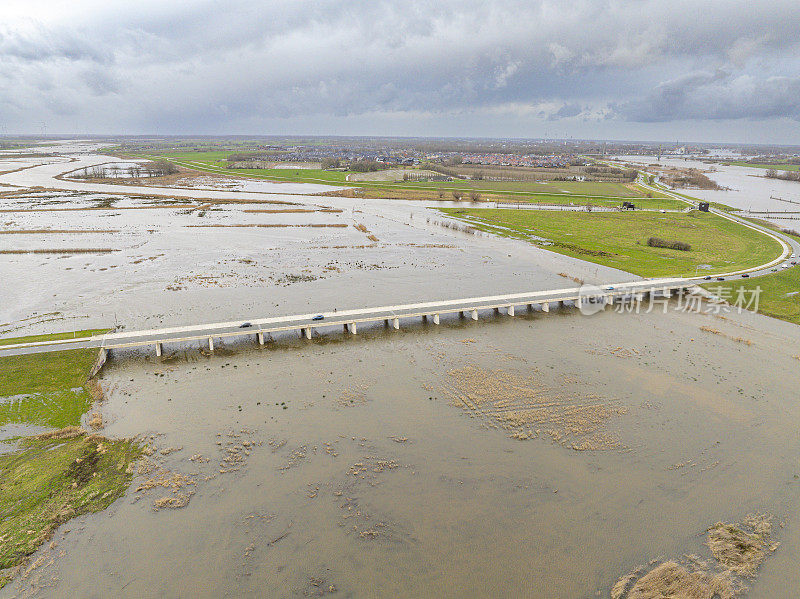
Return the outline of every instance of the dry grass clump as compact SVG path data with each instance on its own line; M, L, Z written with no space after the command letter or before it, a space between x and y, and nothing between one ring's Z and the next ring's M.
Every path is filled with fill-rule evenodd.
M119 229L20 229L18 230L6 230L0 231L0 234L69 234L118 233Z
M618 580L610 592L611 599L650 599L654 598L695 599L731 599L747 590L743 579L752 579L767 555L777 548L777 543L770 543L772 517L765 514L750 514L740 524L717 523L708 529L706 544L710 550L716 563L710 564L697 556L686 556L680 563L675 560L651 562L657 564L651 568L639 567Z
M343 209L323 208L320 209L316 208L298 208L294 209L245 209L241 212L248 213L312 213L316 212L331 213L342 213Z
M731 337L725 333L717 329L705 325L700 327L700 330L721 336L730 339L735 342L744 344L750 346L754 345L752 341L741 337Z
M157 209L185 209L194 208L195 204L162 204L160 205L149 205L102 207L72 207L50 208L11 209L0 209L0 213L18 213L41 212L76 211L92 211L103 210L107 211L130 210Z
M366 226L360 223L359 224L355 224L354 227L358 230L364 233L369 233L369 231L366 227Z
M771 533L771 517L763 514L755 514L747 517L741 524L735 525L719 522L709 528L707 544L712 553L722 566L742 576L754 577L758 568L765 558L768 551L774 550L777 546L769 546L769 540Z
M194 479L184 474L168 470L148 460L140 463L139 468L139 474L152 474L152 476L140 484L136 489L137 493L146 493L155 489L165 489L169 494L153 500L153 509L170 508L177 508L186 507L194 494L197 484Z
M644 576L638 579L626 594L615 587L617 594L612 590L612 599L645 599L664 598L687 599L732 599L735 594L731 581L725 574L713 574L700 570L691 570L673 561L668 561L659 565Z
M31 249L9 250L0 250L0 254L70 254L109 253L121 250L118 249L105 248L65 248L61 249Z
M103 424L102 415L98 412L93 412L91 419L88 422L89 426L94 430L98 430L102 428Z
M323 228L345 228L349 225L343 223L323 224L269 224L259 223L257 224L249 223L247 224L198 224L186 225L187 227L194 228L283 228L300 227Z
M378 238L373 234L371 234L366 237L371 241L376 242L380 241L379 240L379 238Z
M443 389L443 394L449 398L452 405L458 406L486 422L489 426L502 428L510 432L512 437L522 440L544 436L566 447L581 451L617 448L622 446L616 434L604 430L608 421L617 416L627 413L627 408L614 402L604 401L597 396L577 397L567 395L519 375L501 370L487 370L474 365L448 371L450 379Z
M572 276L566 273L562 272L561 272L557 274L564 278L570 279L571 280L580 285L584 285L584 279L574 276Z
M41 439L66 439L75 438L84 434L84 431L78 426L68 426L61 429L50 431L38 435L34 438Z

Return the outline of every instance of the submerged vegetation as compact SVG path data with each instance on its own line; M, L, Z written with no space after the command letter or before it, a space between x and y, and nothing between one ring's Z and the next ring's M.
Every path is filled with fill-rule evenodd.
M0 588L9 581L15 567L19 567L53 532L59 525L78 515L103 510L125 493L133 475L129 465L141 455L138 446L129 440L111 440L95 435L88 435L77 427L69 427L58 431L23 440L18 452L0 456Z
M778 544L771 541L772 525L772 516L764 514L750 514L740 523L733 524L718 522L707 530L706 545L713 557L707 560L695 555L685 556L683 560L655 560L646 567L641 566L618 580L611 591L611 599L643 599L672 597L686 599L732 599L746 590L745 580L753 579L765 558L777 548Z
M114 440L88 434L77 426L96 398L102 398L99 384L89 377L98 355L94 349L77 349L64 351L0 357L0 426L11 424L30 424L57 429L43 434L18 440L17 450L0 456L0 587L7 583L23 565L28 557L64 522L79 515L104 509L124 493L133 475L129 466L141 454L138 445L130 440ZM1 340L0 345L86 336L102 331L90 330L77 333L41 335ZM97 413L90 423L94 429L103 425Z

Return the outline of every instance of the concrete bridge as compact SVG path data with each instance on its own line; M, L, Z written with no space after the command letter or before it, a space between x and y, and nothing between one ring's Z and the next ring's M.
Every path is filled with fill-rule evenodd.
M504 312L513 318L519 308L531 310L536 307L548 313L551 305L562 305L567 301L579 308L586 303L603 305L622 298L642 298L646 295L664 297L683 292L695 284L692 279L675 278L637 281L599 287L580 287L512 294L348 310L204 324L137 331L116 332L82 338L14 344L0 347L0 356L89 348L105 350L151 346L160 357L164 344L203 341L213 352L215 339L220 339L252 336L262 345L270 334L296 330L302 337L310 339L314 330L340 328L353 335L357 334L359 325L380 322L399 330L402 320L417 319L429 320L438 325L442 315L455 314L477 320L481 311Z

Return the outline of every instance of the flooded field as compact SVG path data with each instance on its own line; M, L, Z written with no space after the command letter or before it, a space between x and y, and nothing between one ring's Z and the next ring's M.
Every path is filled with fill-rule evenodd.
M455 320L440 328L421 326L401 334L376 328L347 341L336 336L260 350L245 346L210 357L180 350L161 362L149 357L113 362L103 378L108 398L101 408L106 434L147 438L154 449L126 497L101 514L70 522L34 568L8 592L49 597L90 591L100 596L321 596L335 591L339 596L459 596L483 594L578 597L607 596L617 580L638 567L697 555L711 561L705 531L720 521L736 523L753 513L773 515L777 550L766 554L758 578L742 578L755 597L769 597L800 582L786 563L797 557L798 453L795 357L799 334L758 317L728 319L692 314L617 315L609 311L587 319L569 311L465 324ZM505 395L528 397L520 388L536 389L531 407L547 405L547 418L534 424L541 434L521 435L495 416L505 410ZM475 373L499 393L485 404L490 416L457 406L458 397L472 397ZM707 324L752 339L749 346L703 334L699 327ZM575 405L609 406L574 420ZM586 435L615 442L582 446ZM770 374L751 367L769 360Z
M590 317L555 307L549 315L538 311L472 321L443 316L441 325L403 321L401 330L359 326L358 336L335 333L305 341L285 336L259 349L253 339L203 352L197 344L165 347L165 355L117 351L100 380L106 399L84 414L84 423L111 437L135 437L149 445L126 495L105 510L63 524L0 597L233 597L510 596L632 599L679 587L698 596L785 597L800 585L800 480L797 376L800 328L750 313L713 315L680 312L619 314L609 310ZM145 198L126 188L61 181L50 190L55 164L12 173L47 188L0 196L0 261L14 284L1 290L0 319L5 336L120 324L130 328L163 326L575 286L573 278L615 283L635 277L506 239L467 235L429 222L431 211L420 203L231 191L201 178L196 189L151 189ZM88 164L108 157L80 156Z
M630 274L581 262L508 240L471 236L437 225L443 218L420 203L261 193L265 186L282 184L248 182L255 190L236 193L208 188L208 178L199 178L199 188L142 188L142 196L126 186L61 181L51 177L74 163L39 167L12 174L46 189L0 188L0 250L5 272L18 283L0 290L0 332L23 334L98 326L146 327L297 313L304 311L355 308L401 302L424 301L558 287L565 282L557 273L593 280L632 280ZM218 178L215 184L242 187L241 181ZM108 156L88 156L82 162L107 161ZM316 186L296 186L313 194ZM464 275L480 271L480 277ZM42 278L52 283L42 287Z

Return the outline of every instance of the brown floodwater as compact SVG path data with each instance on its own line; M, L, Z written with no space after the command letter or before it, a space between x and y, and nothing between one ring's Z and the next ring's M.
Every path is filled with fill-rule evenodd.
M178 351L166 362L134 354L110 363L102 380L109 397L101 408L107 435L151 437L155 451L125 497L104 512L70 521L54 536L56 544L33 557L40 565L1 592L2 596L160 597L447 596L607 597L617 578L653 559L709 554L703 543L707 528L719 520L737 522L751 512L775 514L778 549L767 557L757 579L748 582L751 597L781 597L800 586L798 512L800 495L797 378L799 328L751 314L718 317L683 313L624 315L609 311L588 318L567 310L550 313L411 326L400 333L378 327L350 339L337 333L308 342L286 340L260 350L245 344L208 357L193 351ZM596 421L598 432L618 441L606 448L582 451L572 448L587 431L560 417L532 425L533 437L521 440L492 413L458 406L453 389L471 395L470 386L458 383L465 370L483 373L504 395L533 396L538 407L552 395L550 410L599 404L615 407ZM174 487L144 488L148 480L174 481ZM699 329L702 325L728 334L728 338ZM161 507L173 497L182 508Z
M798 382L800 327L756 315L626 314L604 313L587 318L569 310L469 320L443 318L440 326L402 321L403 331L361 327L355 339L337 332L306 342L285 336L261 350L246 342L205 356L194 347L170 347L163 361L145 353L118 354L102 374L107 400L87 413L101 412L107 436L137 436L151 445L127 494L104 512L77 518L63 525L0 597L148 597L443 596L608 597L618 578L651 561L685 564L686 553L711 561L706 532L717 522L744 522L750 514L774 514L772 539L781 544L767 555L747 596L761 598L791 595L800 585ZM128 209L144 200L119 196L110 211L7 212L8 229L98 229L92 234L5 235L3 248L109 247L120 251L101 255L5 255L4 273L17 284L0 292L2 331L6 336L121 323L131 328L160 326L571 286L575 275L600 284L630 279L634 276L545 251L514 240L469 236L427 222L438 217L419 203L268 194L267 199L341 208L343 213L255 214L230 204L201 216L178 209ZM3 198L6 209L94 205L99 198L67 191L81 188L97 194L121 189L52 180L61 170L108 159L90 154L69 165L52 164L4 176L4 181L63 189ZM348 223L346 228L238 228L218 225ZM201 200L230 192L198 190L148 190ZM364 226L381 241L372 245L356 224ZM236 195L259 197L254 188Z

